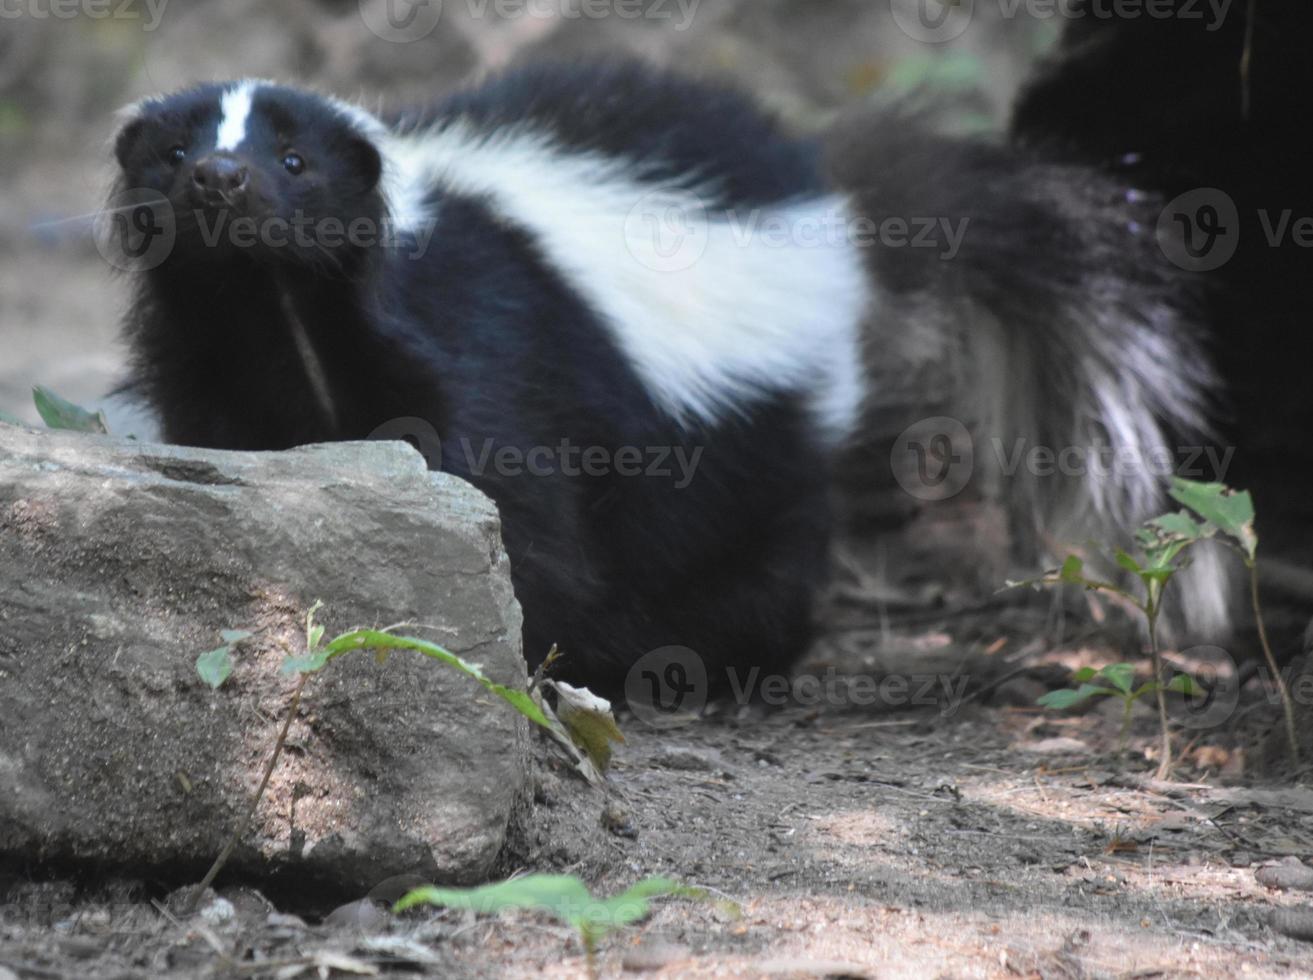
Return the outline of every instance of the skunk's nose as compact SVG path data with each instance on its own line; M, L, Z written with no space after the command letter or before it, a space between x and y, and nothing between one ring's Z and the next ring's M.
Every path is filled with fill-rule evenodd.
M234 157L224 154L216 154L202 158L194 165L192 176L193 188L206 203L224 202L230 205L236 204L244 195L247 188L249 175L247 167Z

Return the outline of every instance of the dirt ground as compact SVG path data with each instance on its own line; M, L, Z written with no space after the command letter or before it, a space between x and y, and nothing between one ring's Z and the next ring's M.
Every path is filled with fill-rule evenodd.
M601 973L680 977L1313 977L1313 945L1282 934L1310 926L1307 895L1268 886L1282 874L1309 877L1298 859L1313 853L1313 789L1252 779L1263 731L1276 716L1258 677L1246 684L1227 725L1177 736L1182 761L1171 782L1154 781L1155 719L1138 710L1124 758L1117 751L1118 712L1105 705L1072 716L1042 712L1033 699L1078 665L1106 660L1113 651L1094 635L1047 649L1043 610L1022 607L868 633L856 644L822 646L802 670L822 683L822 703L746 709L717 708L679 728L655 729L630 714L605 793L587 787L544 742L538 751L536 799L507 856L504 872L559 871L581 875L601 894L617 893L647 875L663 875L705 888L716 901L661 900L653 916L606 939L600 950ZM273 902L250 887L230 882L194 921L173 919L165 882L61 876L33 868L10 871L0 906L0 978L417 975L439 977L576 977L587 970L582 948L568 929L532 912L507 913L492 919L447 910L390 917L374 904L329 914L323 895L281 894ZM853 682L870 676L878 694Z

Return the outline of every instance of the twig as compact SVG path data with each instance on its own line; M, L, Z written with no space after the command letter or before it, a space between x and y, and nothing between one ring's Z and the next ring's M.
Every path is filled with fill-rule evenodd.
M311 675L303 673L299 675L296 686L291 696L285 719L265 769L260 785L249 803L246 811L224 848L195 890L184 908L184 915L194 914L205 891L213 882L234 851L241 838L245 835L270 780L286 740L291 724L297 713L303 688Z
M1259 582L1256 562L1250 562L1251 600L1259 638L1266 660L1281 698L1286 729L1291 755L1292 766L1297 768L1300 764L1298 738L1295 727L1294 718L1295 710L1288 686L1278 666L1270 645L1260 605Z

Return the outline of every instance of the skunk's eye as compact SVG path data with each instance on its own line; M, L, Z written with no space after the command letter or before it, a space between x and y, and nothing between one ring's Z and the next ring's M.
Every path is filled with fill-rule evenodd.
M176 145L169 149L167 156L170 161L174 164L181 163L186 157L186 151L184 147L180 145Z
M289 173L293 175L298 175L302 173L305 167L305 163L302 157L298 154L293 152L288 152L282 159L282 164Z

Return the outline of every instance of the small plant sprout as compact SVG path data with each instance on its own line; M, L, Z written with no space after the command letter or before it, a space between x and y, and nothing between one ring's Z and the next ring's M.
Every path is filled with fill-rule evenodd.
M599 943L608 935L647 916L653 898L672 896L706 901L711 897L705 890L682 885L666 878L647 878L618 895L608 898L595 897L578 877L565 875L535 874L472 889L455 889L426 886L409 893L397 903L394 910L398 913L422 904L426 904L490 914L512 908L537 909L550 914L576 931L585 952L589 977L597 978L596 954ZM736 912L735 903L725 903Z
M1044 707L1061 710L1069 709L1094 697L1108 697L1119 698L1123 705L1122 719L1118 740L1118 753L1124 752L1134 704L1144 696L1157 692L1158 684L1153 679L1135 688L1134 683L1135 665L1128 663L1117 663L1098 669L1086 667L1073 673L1071 680L1078 687L1050 692L1038 699L1038 704ZM1199 686L1188 674L1177 674L1167 685L1166 690L1189 696L1199 693Z
M33 388L33 398L35 406L42 419L50 429L75 431L105 434L109 431L107 422L102 412L93 413L59 396L49 389L38 385Z
M1297 766L1299 758L1293 706L1289 691L1271 650L1261 612L1257 576L1257 535L1254 528L1255 513L1251 494L1216 483L1209 484L1175 478L1168 493L1189 510L1153 518L1134 533L1139 557L1118 548L1114 554L1117 565L1139 579L1144 591L1142 599L1115 584L1086 577L1082 559L1071 555L1059 570L1036 580L1008 584L1040 586L1075 584L1089 590L1109 592L1125 598L1146 617L1153 668L1153 680L1132 693L1112 682L1120 674L1104 675L1119 696L1156 694L1162 741L1162 759L1158 771L1159 779L1171 774L1171 745L1165 696L1168 691L1192 694L1197 686L1193 680L1177 678L1164 684L1161 652L1158 643L1158 625L1165 591L1173 576L1185 566L1187 549L1203 541L1215 539L1237 550L1250 573L1251 599L1261 646L1280 693L1292 760ZM1054 692L1058 700L1040 700L1048 707L1064 707L1105 691L1089 690L1082 697L1072 700L1097 674L1074 676L1082 687L1070 692Z
M1036 587L1073 584L1088 590L1111 593L1121 597L1141 612L1146 620L1152 666L1152 679L1143 693L1154 693L1158 710L1161 744L1161 756L1157 778L1168 778L1172 764L1171 738L1165 693L1172 688L1163 680L1163 662L1158 640L1158 627L1165 590L1171 579L1184 565L1178 562L1183 551L1191 544L1208 536L1208 530L1184 514L1170 514L1150 520L1134 534L1139 558L1120 548L1113 553L1117 565L1139 579L1144 594L1140 597L1116 584L1086 576L1083 559L1075 555L1069 556L1060 569L1039 579L1009 584L1009 588L1027 585Z
M486 676L480 667L427 640L393 634L390 629L355 629L324 642L325 628L314 620L324 603L316 601L305 616L305 653L285 657L280 672L297 677L284 718L258 788L234 833L192 896L190 912L232 854L251 821L275 769L307 681L335 659L355 651L372 650L381 665L394 649L414 650L471 678L545 731L572 754L580 772L592 782L600 783L613 741L623 741L607 703L585 691L560 685L562 719L542 700L542 685L525 692L497 683ZM220 688L232 674L234 650L252 637L247 631L228 630L221 634L222 645L199 656L196 661L197 674L210 688Z

